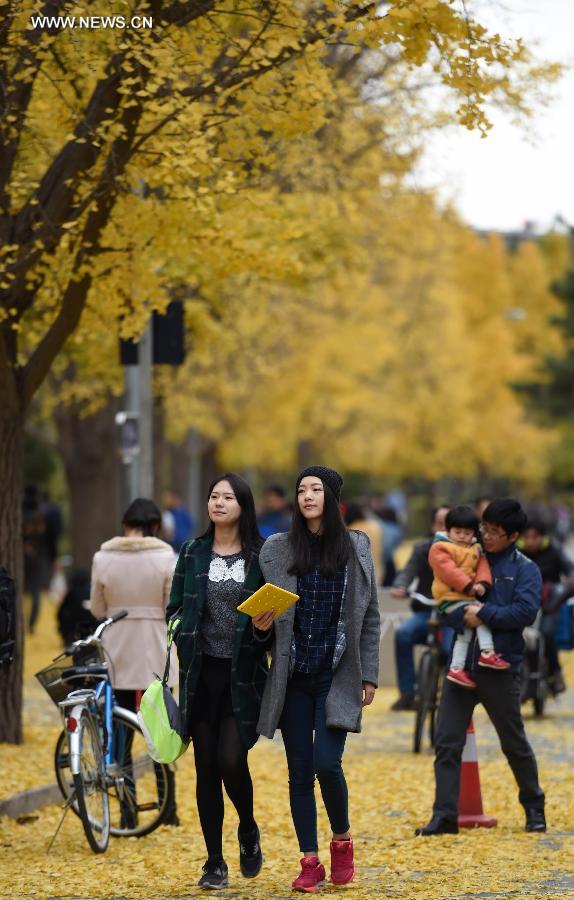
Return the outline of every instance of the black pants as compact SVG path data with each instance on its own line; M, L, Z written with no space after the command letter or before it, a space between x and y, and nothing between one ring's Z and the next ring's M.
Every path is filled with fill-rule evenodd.
M247 750L242 740L231 703L231 659L218 659L204 655L193 708L191 737L193 742L196 772L196 794L199 817L209 857L222 856L222 833L224 814L223 785L239 816L239 825L242 832L252 831L255 827L253 812L253 788L247 760Z
M434 814L450 820L457 820L461 758L465 742L466 730L472 717L474 708L478 701L482 703L497 732L502 750L507 758L519 788L519 801L525 807L544 807L544 794L539 784L536 759L525 734L520 705L520 676L516 673L479 670L471 674L477 685L476 691L468 690L445 680L440 704L435 755L435 774L436 788Z
M36 586L30 589L31 605L29 624L29 634L34 634L36 624L39 616L41 601L41 588Z

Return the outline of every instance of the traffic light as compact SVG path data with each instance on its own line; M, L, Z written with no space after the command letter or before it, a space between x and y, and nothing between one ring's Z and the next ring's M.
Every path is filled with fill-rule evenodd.
M165 314L160 314L154 310L152 317L153 363L159 365L165 365L180 366L184 361L185 357L184 334L184 318L183 301L175 300L169 304ZM138 365L138 342L131 340L120 339L120 363L124 366L131 366Z

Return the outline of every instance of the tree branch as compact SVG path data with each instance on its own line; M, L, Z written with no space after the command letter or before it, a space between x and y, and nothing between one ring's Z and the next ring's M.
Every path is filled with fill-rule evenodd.
M80 272L98 251L100 238L116 202L119 186L119 180L131 158L134 138L143 113L143 103L124 109L125 135L115 140L110 149L100 181L99 199L96 208L90 211L82 234L74 263L74 271ZM53 362L68 338L79 324L93 279L93 274L87 267L82 275L70 280L64 293L58 315L32 354L28 362L20 371L21 395L24 409L28 406L35 393L48 373Z

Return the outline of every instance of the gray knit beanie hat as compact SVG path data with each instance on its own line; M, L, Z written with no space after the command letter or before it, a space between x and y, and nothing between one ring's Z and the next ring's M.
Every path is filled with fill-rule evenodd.
M296 486L297 491L301 481L305 476L316 476L331 490L338 502L340 501L341 491L343 480L342 476L334 469L323 466L309 466L300 473L297 479Z

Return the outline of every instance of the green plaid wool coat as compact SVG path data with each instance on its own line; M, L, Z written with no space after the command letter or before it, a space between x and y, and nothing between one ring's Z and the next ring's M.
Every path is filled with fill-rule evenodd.
M166 610L166 621L178 613L183 620L175 635L179 662L179 698L182 726L182 737L187 740L190 736L192 708L202 661L201 640L201 622L205 605L208 575L213 542L208 538L199 538L185 543L180 552L173 579L169 603ZM256 729L268 668L266 651L271 640L259 641L254 637L251 617L237 612L232 655L231 676L232 705L243 742L249 750L259 738ZM258 552L253 552L247 562L242 602L264 584L258 560Z

